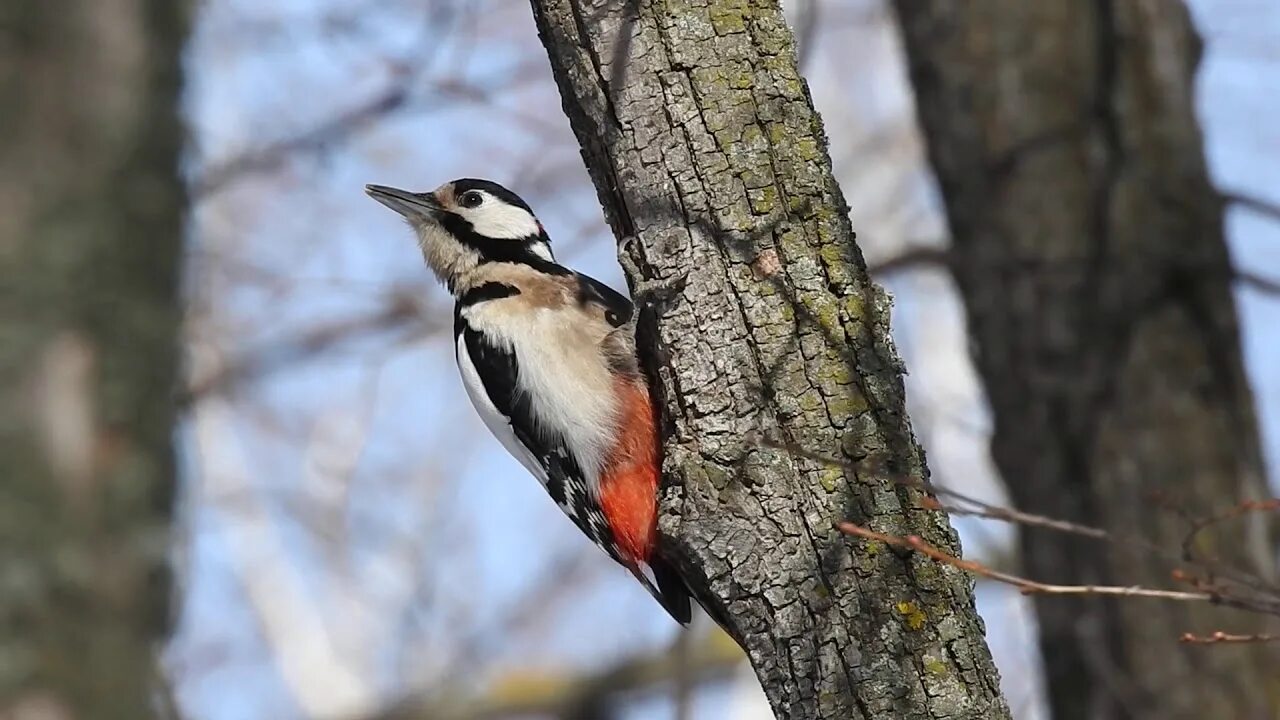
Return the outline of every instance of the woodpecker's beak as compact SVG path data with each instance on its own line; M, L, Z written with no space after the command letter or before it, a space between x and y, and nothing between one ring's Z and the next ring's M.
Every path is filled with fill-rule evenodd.
M436 220L443 209L440 204L432 193L413 193L392 187L370 184L365 187L366 194L409 220L420 219Z

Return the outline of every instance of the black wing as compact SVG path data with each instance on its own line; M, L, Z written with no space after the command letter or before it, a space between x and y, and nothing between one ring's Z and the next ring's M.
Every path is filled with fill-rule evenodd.
M578 301L583 304L591 302L601 305L606 309L606 317L612 326L618 327L630 321L633 313L633 305L628 298L605 284L586 275L579 273L575 273L579 286Z
M650 560L650 566L654 574L657 586L654 596L675 620L682 625L688 625L691 619L691 594L686 584L674 567L665 559L655 554Z

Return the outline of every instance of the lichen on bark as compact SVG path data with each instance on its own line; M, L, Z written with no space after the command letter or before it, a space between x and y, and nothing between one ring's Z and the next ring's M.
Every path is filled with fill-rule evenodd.
M670 0L650 2L534 0L534 12L570 119L610 223L618 237L635 237L633 260L649 278L686 278L681 296L646 313L644 351L667 412L663 540L700 596L739 638L780 718L999 718L1009 716L973 602L973 581L957 568L842 536L832 525L845 519L888 533L917 535L958 553L957 541L943 513L922 508L921 494L894 480L928 475L905 413L900 363L889 336L889 299L867 276L840 191L833 178L823 127L796 67L793 38L776 3L739 0ZM817 462L762 439L835 457L841 465Z

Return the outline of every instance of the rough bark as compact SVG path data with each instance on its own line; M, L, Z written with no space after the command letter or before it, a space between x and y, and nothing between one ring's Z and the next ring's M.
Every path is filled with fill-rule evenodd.
M0 632L0 717L129 720L150 716L156 701L155 646L167 620L167 535L174 464L171 443L175 415L170 398L177 365L179 255L183 198L177 168L181 134L177 112L178 60L185 29L184 4L170 0L6 0L0 12L0 231L0 268L5 303L0 368Z
M1242 367L1220 203L1208 179L1192 95L1200 47L1185 9L1178 0L1077 0L957 2L897 0L920 117L946 204L954 241L953 266L967 309L976 357L996 419L991 450L1019 508L1148 536L1177 553L1189 528L1170 505L1205 517L1242 500L1266 496L1250 392ZM1261 631L1262 619L1207 606L1039 597L1035 605L1054 718L1273 718L1280 715L1277 658L1262 646L1191 647L1178 644L1181 632ZM1167 584L1170 568L1124 546L1093 545L1043 530L1022 532L1022 555L1028 575L1058 583ZM1195 552L1273 576L1276 563L1264 518L1255 516L1201 534Z
M776 3L739 0L666 0L621 3L604 0L534 0L534 13L573 128L613 230L620 237L636 237L631 256L649 279L687 277L681 296L648 314L642 339L667 412L662 527L665 546L709 608L739 637L779 718L1000 718L1008 715L973 601L971 579L955 568L839 535L832 523L846 519L890 533L916 533L945 548L959 549L944 514L921 509L921 496L892 478L925 478L925 466L904 411L901 365L889 338L889 300L867 277L840 192L833 179L823 129L795 63L793 40ZM760 444L766 435L852 464L841 470Z

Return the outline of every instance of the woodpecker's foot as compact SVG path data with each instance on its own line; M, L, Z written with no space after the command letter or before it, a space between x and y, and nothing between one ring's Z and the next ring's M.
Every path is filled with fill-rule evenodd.
M687 273L671 278L646 278L633 257L631 251L636 241L636 237L627 237L622 240L622 251L619 255L619 262L634 283L631 293L634 304L638 306L651 306L672 300L687 286Z
M651 306L670 301L676 298L687 285L687 274L683 274L677 277L661 279L656 278L643 281L637 284L632 290L633 302L638 305Z
M619 263L629 277L639 284L644 276L634 258L633 251L638 239L634 236L627 236L620 241L620 251L618 255Z

